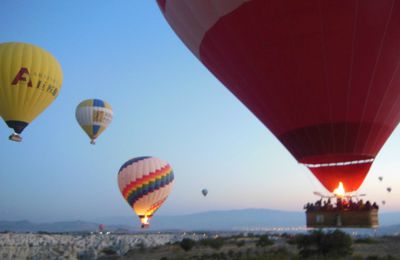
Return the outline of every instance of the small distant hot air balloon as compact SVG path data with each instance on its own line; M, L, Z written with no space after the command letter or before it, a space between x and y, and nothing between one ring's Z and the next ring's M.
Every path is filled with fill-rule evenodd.
M377 178L380 180L378 181L382 181L383 179L383 177L381 176Z
M206 189L202 189L202 191L201 191L204 197L207 196L208 192L208 190Z
M91 140L90 144L95 144L96 139L108 126L111 122L113 117L113 112L111 106L106 102L102 100L98 99L90 99L83 101L77 106L76 111L76 118L78 122L82 128L84 130Z
M9 127L13 129L14 133L8 139L19 142L23 139L20 135L27 126L54 101L60 91L63 78L61 67L57 60L48 52L41 48L33 45L25 43L9 42L0 44L0 115Z
M384 200L382 200L382 205L385 205L386 203L386 201Z
M105 229L105 225L103 224L99 224L98 228L99 230L99 232L103 232Z
M387 187L386 191L387 190L389 193L393 190L392 189L391 187Z
M123 164L118 173L118 182L120 190L124 198L133 209L140 219L142 226L140 227L144 228L149 226L149 222L155 212L165 201L171 191L174 179L174 174L170 165L166 162L154 157L138 157L130 160Z

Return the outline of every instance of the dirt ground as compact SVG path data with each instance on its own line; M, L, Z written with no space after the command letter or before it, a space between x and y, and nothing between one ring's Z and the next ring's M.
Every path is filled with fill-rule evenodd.
M361 256L365 258L368 257L372 258L375 257L380 257L386 259L396 259L400 259L400 236L393 236L389 237L380 237L372 239L373 243L353 243L353 249L354 251L353 256Z

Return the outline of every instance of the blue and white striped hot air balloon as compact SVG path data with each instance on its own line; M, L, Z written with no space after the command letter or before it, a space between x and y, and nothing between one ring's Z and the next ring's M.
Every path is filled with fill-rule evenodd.
M76 111L76 118L79 124L89 137L91 140L91 144L95 144L95 141L98 137L108 126L111 122L113 117L113 112L111 106L106 102L102 100L98 99L89 99L83 101L77 106Z

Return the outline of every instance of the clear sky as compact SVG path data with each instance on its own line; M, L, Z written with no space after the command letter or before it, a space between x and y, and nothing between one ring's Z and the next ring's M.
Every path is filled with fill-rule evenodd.
M2 0L0 11L0 42L18 41L35 44L51 52L61 64L64 76L61 92L53 104L24 130L22 144L8 141L11 130L4 123L0 123L0 220L54 221L130 215L137 221L132 210L122 197L117 184L117 174L120 166L130 158L147 155L159 157L169 162L175 171L175 182L172 194L156 214L171 215L213 210L252 208L267 208L300 211L306 202L317 199L311 192L325 190L305 167L299 164L258 119L227 90L190 52L177 37L164 19L155 2L151 0L89 1L70 0L66 1L42 0L34 1ZM400 142L400 133L398 128L381 151L359 192L366 193L371 200L386 201L383 211L400 211ZM75 118L75 108L79 102L88 98L105 99L113 107L114 119L110 126L100 137L95 146L90 145L87 137L78 125ZM209 194L205 199L201 194L201 188L208 188ZM386 192L387 185L394 189L390 194ZM380 183L377 176L383 176L384 180Z

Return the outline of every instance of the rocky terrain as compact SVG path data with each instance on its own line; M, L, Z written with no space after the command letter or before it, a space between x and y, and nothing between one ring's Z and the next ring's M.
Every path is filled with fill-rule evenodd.
M146 259L151 260L170 259L299 259L299 249L296 244L296 235L268 233L269 240L259 244L264 233L257 234L249 233L198 233L172 232L170 233L147 233L125 234L101 234L97 233L55 234L13 233L0 233L0 259L113 259ZM343 259L400 259L400 236L390 236L356 237L352 236L352 253ZM194 241L190 248L185 249L182 245L184 238Z
M190 237L196 240L196 236L185 234L174 234L170 233L154 234L131 234L127 235L117 234L74 234L30 234L4 233L0 235L0 259L94 259L106 254L124 255L130 250L137 248L144 248L167 244L165 243L179 241L184 237Z

